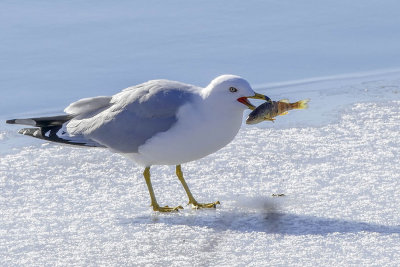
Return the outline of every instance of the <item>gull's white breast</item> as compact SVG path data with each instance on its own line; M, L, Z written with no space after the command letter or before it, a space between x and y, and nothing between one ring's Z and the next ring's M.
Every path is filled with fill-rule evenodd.
M235 109L229 111L225 109L218 110L218 107L210 107L201 101L197 101L193 103L187 104L181 107L177 115L178 120L174 126L165 132L160 133L149 139L146 143L139 147L138 153L134 153L124 154L139 164L144 166L157 165L175 165L199 159L217 151L232 141L240 129L242 122L243 111Z

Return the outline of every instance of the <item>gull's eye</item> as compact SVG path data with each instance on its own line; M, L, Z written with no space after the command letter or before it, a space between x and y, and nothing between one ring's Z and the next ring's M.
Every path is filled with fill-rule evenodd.
M231 92L237 92L238 90L234 87L230 87L229 90Z

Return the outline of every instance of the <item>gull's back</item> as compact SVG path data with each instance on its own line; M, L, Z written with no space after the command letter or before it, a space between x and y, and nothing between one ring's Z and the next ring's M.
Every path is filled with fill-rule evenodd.
M193 101L197 97L199 97L200 88L177 82L165 80L154 80L136 86L130 87L115 95L111 98L108 104L95 111L91 111L80 114L68 122L66 128L69 134L74 135L83 135L117 152L124 153L134 153L138 151L139 146L158 133L164 132L171 128L177 121L177 113L180 107Z
M164 80L154 80L127 88L113 96L102 96L82 99L71 104L64 110L68 114L48 117L8 120L7 123L28 125L37 127L20 129L19 133L48 141L81 146L102 147L107 147L117 152L126 153L136 153L139 146L158 133L166 131L176 123L177 119L176 114L181 106L199 97L200 88L179 82Z

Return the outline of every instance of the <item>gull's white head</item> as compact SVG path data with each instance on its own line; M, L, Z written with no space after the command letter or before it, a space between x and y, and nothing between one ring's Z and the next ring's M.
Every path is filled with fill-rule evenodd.
M204 97L218 105L225 107L229 106L236 109L244 110L248 108L252 109L256 108L246 99L250 98L267 100L270 101L269 98L261 94L255 93L248 82L240 76L232 75L221 75L214 79L204 90Z

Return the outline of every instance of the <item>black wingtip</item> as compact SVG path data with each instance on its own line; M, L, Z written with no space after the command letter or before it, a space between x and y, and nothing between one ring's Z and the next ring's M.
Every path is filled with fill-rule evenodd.
M16 122L16 120L14 119L12 120L6 120L6 123L9 124L15 124Z

